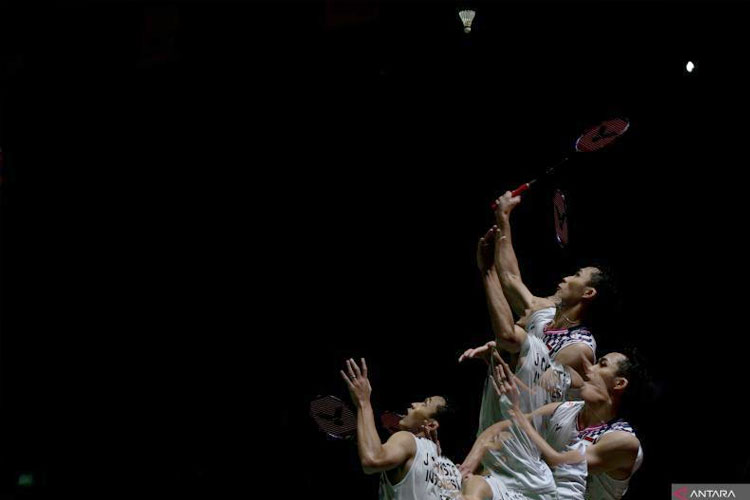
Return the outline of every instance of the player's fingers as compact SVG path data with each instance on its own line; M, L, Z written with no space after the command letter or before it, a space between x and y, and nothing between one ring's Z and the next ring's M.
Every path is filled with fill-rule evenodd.
M490 376L492 377L489 377L495 391L498 396L502 396L503 392L500 387L494 379L494 377Z
M514 387L515 385L514 380L514 376L509 367L505 366L503 368L505 372L507 382L510 387Z
M353 384L344 372L342 369L340 372L347 385L349 388L353 388Z
M512 371L505 361L501 358L500 361L500 365L504 374L504 378L507 379L508 382L511 386L513 383L513 373Z
M497 365L495 368L496 375L498 379L499 380L504 382L506 377L501 365Z
M503 394L507 395L509 392L509 387L506 379L502 378L503 379L499 379L499 385L501 390Z
M358 378L362 376L362 374L359 365L352 359L351 358L351 363L356 374Z
M368 374L368 371L366 363L365 358L361 358L362 368L363 372L362 370L363 377L367 378Z
M353 380L357 378L353 370L352 366L352 362L351 360L347 360L347 366L348 372L352 380Z
M493 349L492 352L492 357L496 362L502 361L502 359L500 355L497 351Z
M501 367L502 366L503 368L508 367L509 370L509 368L506 362L498 355L498 361Z

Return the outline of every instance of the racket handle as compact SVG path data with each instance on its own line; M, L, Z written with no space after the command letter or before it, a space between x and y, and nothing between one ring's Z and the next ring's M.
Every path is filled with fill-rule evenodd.
M515 197L519 195L525 191L530 187L531 183L525 183L520 186L513 191L512 191L510 196Z
M531 182L527 183L525 183L518 187L514 190L511 193L511 197L515 197L519 195L528 189L530 188ZM497 208L497 203L492 201L491 208L494 212Z

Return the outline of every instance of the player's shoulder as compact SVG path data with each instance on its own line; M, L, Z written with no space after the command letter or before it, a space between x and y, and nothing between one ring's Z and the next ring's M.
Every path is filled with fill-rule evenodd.
M589 343L583 342L568 342L558 351L558 356L564 352L566 356L580 357L581 353L585 355L589 358L593 358L593 347Z
M413 433L406 431L398 431L389 437L385 444L389 448L393 450L400 450L401 453L408 457L412 457L416 456L418 449L418 438Z
M416 442L417 436L412 433L408 431L400 430L391 435L388 441L396 443L407 442Z
M596 443L599 447L619 450L625 452L637 453L640 446L640 441L634 433L623 430L611 430L613 431L606 432Z
M530 306L527 310L527 314L531 315L540 311L556 312L557 303L549 298L537 297L533 297Z

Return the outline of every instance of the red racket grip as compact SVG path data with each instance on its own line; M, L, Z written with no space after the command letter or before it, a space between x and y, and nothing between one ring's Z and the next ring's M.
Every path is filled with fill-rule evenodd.
M530 187L531 183L525 183L520 186L511 192L511 197L515 197L519 195L525 191ZM493 211L497 209L497 203L493 202L491 205L491 208Z
M530 183L525 183L520 186L511 192L511 197L515 197L519 195L525 191L530 188Z

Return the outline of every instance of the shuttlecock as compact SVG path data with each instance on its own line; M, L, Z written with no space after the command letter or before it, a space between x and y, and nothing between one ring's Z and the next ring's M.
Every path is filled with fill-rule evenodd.
M471 30L471 26L476 13L472 10L463 10L459 12L459 17L463 24L465 33L469 33Z

